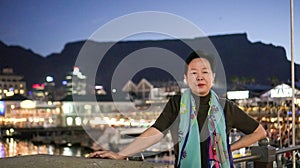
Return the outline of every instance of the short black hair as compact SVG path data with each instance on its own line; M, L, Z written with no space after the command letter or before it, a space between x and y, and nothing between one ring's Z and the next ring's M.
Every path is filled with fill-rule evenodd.
M207 60L210 64L212 71L213 72L215 72L215 59L214 55L207 53L201 50L196 50L198 51L193 51L188 57L185 61L185 66L184 71L186 75L188 70L188 65L189 65L191 61L197 58L203 58Z

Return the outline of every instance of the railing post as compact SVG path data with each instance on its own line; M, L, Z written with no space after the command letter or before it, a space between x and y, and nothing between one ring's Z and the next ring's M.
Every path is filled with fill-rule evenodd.
M259 146L255 146L251 148L251 155L259 155L261 156L260 159L254 161L254 168L273 168L273 161L277 160L276 159L276 151L275 147L273 147L269 145L269 141L268 139L264 139L260 141L259 142Z

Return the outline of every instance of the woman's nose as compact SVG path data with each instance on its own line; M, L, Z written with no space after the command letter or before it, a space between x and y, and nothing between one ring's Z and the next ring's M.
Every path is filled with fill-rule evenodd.
M199 81L203 79L202 75L197 75L196 78L197 81Z

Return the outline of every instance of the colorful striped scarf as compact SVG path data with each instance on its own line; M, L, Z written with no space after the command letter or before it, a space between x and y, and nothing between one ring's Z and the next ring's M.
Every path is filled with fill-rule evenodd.
M197 113L194 99L189 89L182 94L180 104L180 119L178 136L179 138L179 156L178 160L177 167L196 167L201 168L201 156L200 135L197 118ZM209 168L228 168L233 167L233 164L231 158L228 141L226 133L226 126L224 114L223 109L215 92L211 90L211 95L209 104L210 106L208 113L208 122L209 137L208 158Z

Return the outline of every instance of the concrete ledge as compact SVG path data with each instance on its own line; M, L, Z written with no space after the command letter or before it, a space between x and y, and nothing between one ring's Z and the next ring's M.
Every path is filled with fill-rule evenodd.
M109 167L116 168L165 168L172 167L174 166L152 163L141 161L130 161L120 160L98 159L94 159L79 157L75 157L55 155L29 155L25 156L20 156L4 158L0 158L0 165L6 168L62 168L111 168Z

